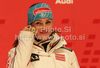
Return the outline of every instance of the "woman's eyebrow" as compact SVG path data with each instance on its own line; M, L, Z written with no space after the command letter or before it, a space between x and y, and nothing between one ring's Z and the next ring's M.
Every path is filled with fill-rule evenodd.
M49 19L53 20L50 18L45 21L48 21Z

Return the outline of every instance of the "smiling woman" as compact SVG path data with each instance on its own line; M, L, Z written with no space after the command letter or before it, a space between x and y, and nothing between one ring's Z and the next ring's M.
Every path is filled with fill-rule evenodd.
M51 30L53 25L52 19L48 18L43 18L39 19L32 23L31 26L36 27L38 32L37 31L36 37L39 39L43 40L47 39L52 32Z
M73 50L70 49L65 47L66 41L62 38L61 38L57 35L57 31L53 31L51 30L53 27L53 15L51 9L48 4L44 3L37 3L33 5L29 8L28 13L28 26L25 26L21 32L20 30L19 36L15 41L13 45L14 45L14 49L13 47L8 53L8 58L9 56L7 63L6 68L79 68L79 67L76 56ZM31 30L38 31L34 33L35 32L29 31Z

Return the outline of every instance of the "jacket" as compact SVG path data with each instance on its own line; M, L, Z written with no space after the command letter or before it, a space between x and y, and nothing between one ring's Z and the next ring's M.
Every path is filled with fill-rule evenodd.
M80 68L78 62L74 51L64 46L66 44L67 44L65 40L64 39L59 37L56 32L55 34L54 32L53 37L54 37L47 46L46 53L45 51L42 45L41 47L41 44L37 44L39 43L35 41L33 37L34 37L33 33L29 31L20 31L18 39L18 46L11 49L10 50L8 53L8 59L7 61L6 68Z

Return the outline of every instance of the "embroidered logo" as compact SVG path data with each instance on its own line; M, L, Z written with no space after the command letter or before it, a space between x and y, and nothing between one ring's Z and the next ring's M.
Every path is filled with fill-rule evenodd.
M31 60L29 61L33 62L31 61L35 61L39 60L39 55L37 54L31 54Z
M36 9L33 11L34 15L45 12L47 12L51 13L49 8L44 7Z
M55 56L56 60L65 61L65 55L63 54L59 54L55 53Z

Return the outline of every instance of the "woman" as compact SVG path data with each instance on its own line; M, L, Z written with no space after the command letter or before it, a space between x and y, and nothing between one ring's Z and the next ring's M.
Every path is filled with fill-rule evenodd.
M11 49L8 54L8 59L7 63L6 68L79 68L79 67L76 56L73 50L70 49L65 47L64 45L67 44L65 40L60 38L55 31L51 32L53 31L51 30L53 26L53 17L52 12L49 6L45 3L37 3L33 5L29 8L28 13L28 26L26 26L22 31L21 30L18 38L14 43L14 48ZM30 30L31 27L35 27L37 30L38 31L36 35L35 35L33 31L32 33Z

